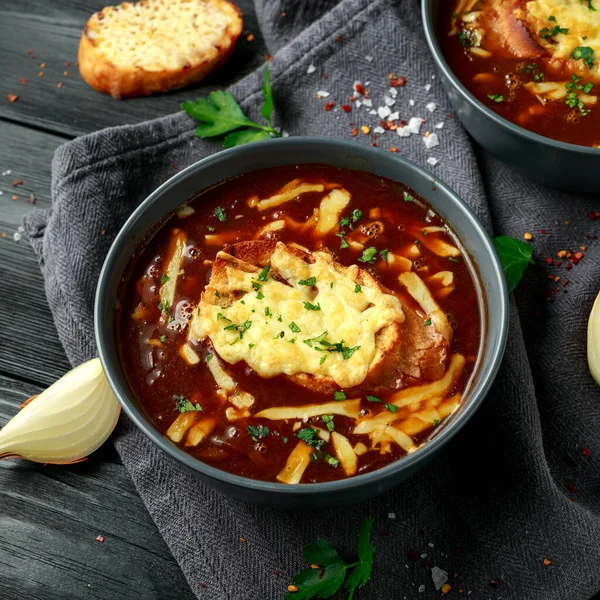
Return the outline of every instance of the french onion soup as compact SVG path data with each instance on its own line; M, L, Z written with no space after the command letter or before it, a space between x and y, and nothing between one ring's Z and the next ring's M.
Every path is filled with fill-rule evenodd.
M423 199L402 184L362 172L315 165L280 167L244 174L204 191L171 215L138 250L121 285L117 334L121 364L134 394L158 429L177 446L203 462L240 476L292 484L330 481L372 471L419 449L458 407L475 366L481 335L478 297L469 259L451 230Z
M439 37L443 53L454 73L475 97L503 117L535 133L561 141L585 146L600 147L600 104L597 97L600 91L600 2L596 0L454 0L440 2L441 14Z

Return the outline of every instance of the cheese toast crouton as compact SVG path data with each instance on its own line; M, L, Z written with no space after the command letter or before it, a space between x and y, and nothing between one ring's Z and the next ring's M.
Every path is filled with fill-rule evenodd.
M242 17L238 8L226 0L143 0L107 7L92 15L85 27L80 42L78 59L81 76L93 88L117 98L141 96L183 87L202 79L228 59L242 30Z
M310 253L276 241L259 240L238 243L227 247L216 256L209 283L205 289L190 329L190 342L209 341L224 362L232 364L243 360L262 377L284 376L300 386L328 395L341 387L349 394L404 387L406 378L435 380L443 375L448 354L448 342L435 328L422 325L428 316L410 303L401 303L398 297L364 270L355 265L346 268L324 252Z

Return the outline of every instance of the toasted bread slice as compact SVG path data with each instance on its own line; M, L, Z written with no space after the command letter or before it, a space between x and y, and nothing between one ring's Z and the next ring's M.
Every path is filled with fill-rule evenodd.
M78 60L82 77L93 88L117 98L140 96L183 87L202 79L228 59L242 30L242 17L238 8L226 0L143 0L107 7L91 16L85 28L80 41Z
M425 313L408 302L401 307L402 318L390 319L388 324L375 333L375 351L362 381L345 389L348 394L404 387L406 378L434 380L443 376L448 355L448 342L434 327L423 326L427 318ZM203 306L211 305L224 311L221 318L228 314L225 309L252 292L232 289L230 279L232 267L239 271L254 274L254 279L258 284L258 276L266 265L270 265L274 253L278 248L285 247L286 251L308 264L315 263L315 255L275 241L260 240L238 243L227 247L219 253L214 263L210 281L202 295L200 310L190 330L191 340L207 339L200 322L204 317ZM348 268L330 259L331 266L342 278L336 285L340 288L340 300L343 279L348 278L352 290L357 284L364 292L369 288L385 295L394 296L393 292L385 287L368 273L354 265ZM329 394L341 387L333 377L317 373L300 372L290 375L283 375L298 385L319 392ZM289 272L284 277L272 265L268 277L287 283ZM267 298L271 311L276 314L286 310L274 304L274 299ZM296 335L299 344L311 336L304 331ZM285 355L279 350L274 353L274 360L285 360ZM331 339L336 341L340 337L336 331L330 331ZM290 335L286 318L280 326ZM246 349L245 341L235 348ZM255 312L250 318L255 320L259 318ZM348 368L355 368L347 361Z

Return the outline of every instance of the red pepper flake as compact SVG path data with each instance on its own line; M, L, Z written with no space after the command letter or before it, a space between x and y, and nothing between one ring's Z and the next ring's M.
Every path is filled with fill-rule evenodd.
M423 568L428 569L429 567L429 562L426 558L422 559L420 563Z
M345 104L341 105L341 107L344 112L349 113L351 110L351 106L348 104Z
M592 212L588 214L588 218L592 221L593 221L597 220L600 216L600 212Z
M246 39L248 42L252 42L255 38L254 34L251 33L247 35Z
M177 164L174 163L171 165L172 169L177 169Z
M542 235L546 235L547 233L548 232L544 229L541 229L540 232Z
M266 53L264 55L265 60L270 61L271 61L273 57L270 55Z
M27 54L29 55L33 53L33 50L30 49L26 51L26 55Z
M70 67L71 65L71 63L69 62L64 62L64 66L66 67Z
M409 560L416 561L419 559L419 555L418 551L414 549L410 549L408 552L408 556Z
M239 538L240 542L245 543L246 543L246 541L244 537L241 537Z
M567 280L565 279L562 284L563 287L565 287L569 284L569 280Z
M495 589L499 587L501 582L499 579L491 579L489 583L491 587Z
M589 457L591 456L591 452L590 451L587 447L583 447L582 449L582 453L585 457Z
M342 37L343 36L340 35L336 36L336 37L334 41L338 43L341 42L342 38Z
M357 127L353 127L351 131L351 135L355 137L356 135L357 137L358 129Z
M543 563L546 567L547 566L551 564L551 562L548 558L544 558Z
M405 86L406 82L406 78L401 76L397 77L394 77L389 79L389 83L391 87L401 87Z
M400 150L398 148L394 147L387 148L389 152L400 153Z
M14 187L17 187L23 184L23 180L22 179L18 179L14 181L13 181L11 185Z
M44 75L44 74L42 71L38 73L38 77L43 77Z
M203 582L200 582L199 585L201 588L205 588L206 586L207 585Z
M548 265L552 265L553 264L553 260L552 257L548 257L547 256L546 261Z
M332 102L328 102L324 105L324 109L325 111L329 111L336 105Z
M582 252L576 252L571 259L571 262L576 265L584 256Z
M577 488L573 482L569 482L568 485L568 489L571 493L575 493L578 491Z
M366 93L364 88L362 84L360 83L356 83L354 87L354 88L358 94L363 95Z
M6 95L7 100L11 103L12 103L16 102L19 98L19 96L15 94L10 93Z
M27 79L25 78L20 78L19 81L20 84L25 85L27 81Z
M571 263L567 263L566 267L564 268L567 270L571 270L573 266Z
M103 236L105 235L105 229L102 229L100 233L101 233L102 237Z
M102 535L98 535L95 539L97 542L102 543L105 541L105 537Z
M275 576L279 576L279 571L277 570L275 570L274 573Z
M64 83L63 85L63 82L58 82L57 84L57 88L59 88L59 89L63 87Z
M373 147L377 147L377 144L375 142L371 142L370 145Z

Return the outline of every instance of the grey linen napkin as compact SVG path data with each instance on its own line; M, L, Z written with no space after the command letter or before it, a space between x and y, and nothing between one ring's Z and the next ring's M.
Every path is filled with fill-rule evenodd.
M493 390L463 432L425 469L391 492L362 504L314 513L287 513L236 502L201 483L164 456L124 418L114 442L145 503L199 599L267 600L283 598L288 582L303 564L300 548L320 536L330 541L351 558L358 528L363 516L374 516L375 566L372 581L355 596L375 600L439 598L432 577L433 565L448 572L453 596L471 593L474 599L586 600L600 588L600 435L600 392L589 375L585 359L586 320L595 295L600 288L598 225L586 216L599 208L597 199L556 192L526 180L478 149L450 114L451 109L436 77L423 37L417 0L352 0L316 2L257 0L257 14L274 58L271 67L278 121L291 135L318 134L351 138L351 124L377 126L379 119L363 107L346 114L339 109L351 93L353 81L370 82L374 107L383 106L389 72L408 78L393 107L405 119L411 116L428 118L422 132L441 121L440 146L427 151L420 134L403 139L388 131L375 142L383 149L393 146L456 189L490 231L521 237L526 230L533 234L537 266L531 269L512 300L510 334L505 358ZM45 277L47 294L61 340L73 365L95 356L92 309L98 273L112 239L130 212L162 181L220 146L195 139L192 120L180 113L143 124L104 130L59 147L53 163L52 210L31 213L24 221ZM258 116L262 71L248 76L230 90L249 114ZM585 244L585 257L569 271L546 262L561 249L577 249ZM336 108L326 112L315 92L328 90ZM373 138L359 133L355 143L369 143ZM429 155L440 159L436 166L426 165ZM437 105L433 114L425 107L431 101ZM282 25L281 11L290 19ZM312 63L317 71L306 73ZM548 275L562 277L556 283Z

